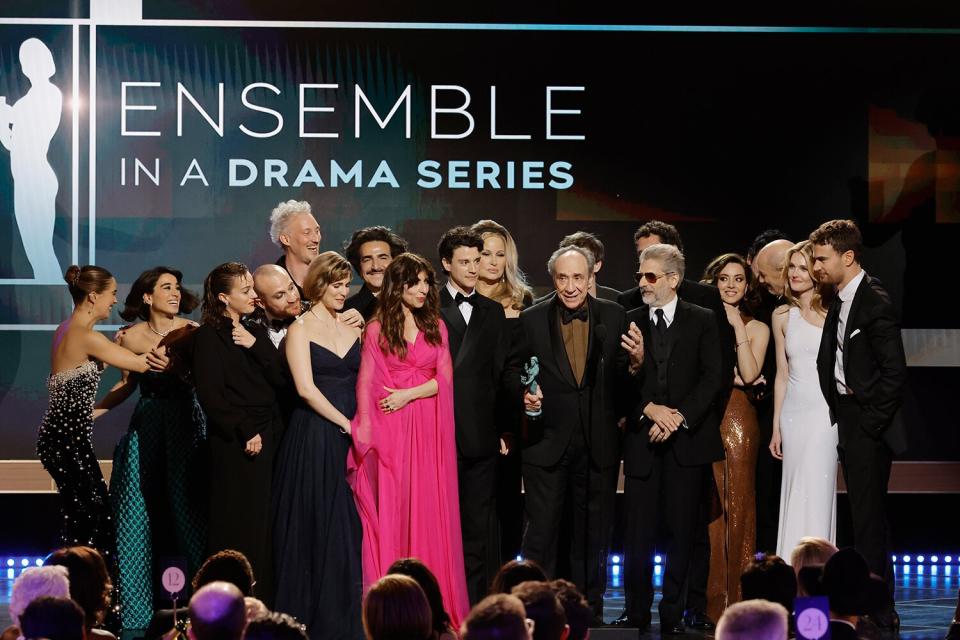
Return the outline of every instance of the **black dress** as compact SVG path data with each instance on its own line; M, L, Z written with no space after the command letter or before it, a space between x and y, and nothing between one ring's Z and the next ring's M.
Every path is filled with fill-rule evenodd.
M277 456L273 490L274 553L276 581L276 609L294 616L303 624L312 640L361 640L364 636L361 620L362 576L361 542L362 529L352 493L345 477L350 438L335 425L302 403L294 412ZM352 418L356 410L356 382L360 364L359 339L342 358L316 343L309 343L314 383L328 401L347 417Z
M235 549L245 554L253 566L256 582L256 596L271 607L273 597L271 528L270 523L271 488L275 455L282 427L275 389L285 384L282 358L262 327L250 324L247 328L257 340L252 347L244 348L233 344L230 324L218 329L205 323L195 331L193 369L197 396L207 417L208 437L210 455L208 495L209 499L207 551L213 553L225 549ZM252 458L244 452L247 441L259 434L262 439L262 451Z
M92 414L100 379L101 367L94 361L88 361L78 367L50 375L47 382L49 393L49 407L39 428L36 452L44 467L55 481L60 495L63 520L60 541L64 546L83 545L94 547L106 555L112 554L113 526L107 489L92 443L93 421Z

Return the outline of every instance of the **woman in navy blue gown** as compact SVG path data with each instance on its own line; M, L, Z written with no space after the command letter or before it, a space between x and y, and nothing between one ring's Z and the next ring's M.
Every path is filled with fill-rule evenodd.
M361 553L362 529L350 487L345 479L347 457L350 446L350 421L356 410L356 381L360 363L360 329L345 325L336 318L347 297L352 268L344 258L331 250L313 259L304 281L305 296L313 306L292 323L286 335L284 349L301 403L294 411L276 458L273 492L274 559L277 582L275 609L295 616L306 628L311 640L362 640L364 636L361 619L362 575Z

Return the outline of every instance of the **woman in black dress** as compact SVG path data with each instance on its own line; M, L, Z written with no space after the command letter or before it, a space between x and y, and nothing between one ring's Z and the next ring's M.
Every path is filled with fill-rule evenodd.
M241 321L244 315L253 312L256 296L249 271L243 264L232 262L217 266L205 279L201 326L194 334L193 372L198 399L207 417L208 436L211 461L209 471L208 552L213 553L228 548L239 550L251 561L257 580L256 593L268 606L272 604L272 554L270 507L273 461L282 427L274 389L285 384L282 360L263 327L252 324L245 326Z
M338 317L347 296L352 272L348 261L333 251L320 254L310 265L303 286L311 308L290 325L285 341L285 354L301 402L294 411L278 453L273 491L276 592L276 609L297 617L313 640L362 640L364 636L361 621L362 585L362 529L351 489L346 480L346 463L350 445L351 420L356 410L356 383L360 362L360 328L345 325Z

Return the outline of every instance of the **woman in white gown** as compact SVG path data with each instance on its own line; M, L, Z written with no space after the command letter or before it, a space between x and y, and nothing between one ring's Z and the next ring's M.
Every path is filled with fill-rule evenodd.
M821 537L834 542L836 526L836 486L838 434L820 387L816 361L826 314L819 287L813 277L813 246L805 240L791 248L787 254L785 298L789 301L774 312L772 323L777 359L777 374L774 389L774 423L770 450L773 456L783 461L783 469L777 554L783 558L791 558L791 552L801 538L808 536Z

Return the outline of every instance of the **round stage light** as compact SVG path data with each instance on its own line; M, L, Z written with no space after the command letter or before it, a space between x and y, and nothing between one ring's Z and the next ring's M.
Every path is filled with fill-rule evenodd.
M611 558L612 563L615 564L619 564L622 558L618 555L613 555Z
M658 554L654 556L654 560L655 564L659 564L658 565L662 563L662 556Z
M917 558L916 557L918 563L922 563L925 561L925 557L922 555L918 555Z
M6 564L9 567L13 567L15 563L13 559L12 558L8 558Z
M897 557L896 555L892 555L891 558L892 563L896 564L897 562Z
M23 558L22 560L21 558L21 566L24 567L28 566L29 565L29 561L27 558Z
M949 555L944 557L944 562L948 564L952 562L953 558Z
M902 558L902 562L906 564L911 562L911 557L908 555L904 555Z
M931 556L930 557L930 562L935 564L939 562L939 558L937 555L933 555Z

